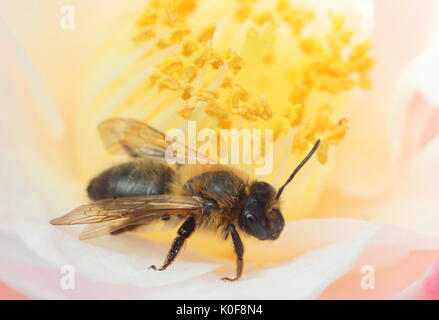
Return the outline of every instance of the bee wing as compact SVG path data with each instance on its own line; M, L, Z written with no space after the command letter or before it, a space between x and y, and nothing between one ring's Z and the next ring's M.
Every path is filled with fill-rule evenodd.
M133 225L129 220L131 218L123 218L119 219L113 220L97 223L87 225L79 235L79 239L82 240L89 239L109 234L125 227ZM150 221L149 219L144 222ZM149 216L144 216L147 217Z
M131 218L128 217L126 218L112 220L98 223L88 224L79 235L79 239L82 240L94 238L112 233L123 228L138 225L145 224L155 220L158 217L155 215L145 215Z
M50 223L54 225L91 224L106 222L116 220L120 220L121 223L127 221L131 224L138 219L145 221L153 220L171 215L193 215L201 213L202 205L200 198L188 196L166 195L151 195L153 196L131 197L127 197L112 199L105 199L81 206L61 217L51 220Z
M178 142L166 141L166 135L162 132L142 122L130 119L118 119L107 120L101 123L98 128L101 137L107 149L114 154L126 153L132 157L145 157L163 161L165 160L166 152L167 148L173 143L181 146L183 148L177 148L174 158L179 162L184 163L186 159L201 160L215 165L215 161Z

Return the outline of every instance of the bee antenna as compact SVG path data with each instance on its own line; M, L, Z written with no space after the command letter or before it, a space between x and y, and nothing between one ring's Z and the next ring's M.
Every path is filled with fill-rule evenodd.
M276 196L276 200L279 199L279 198L282 193L284 189L293 179L299 171L312 156L316 151L318 148L320 144L320 138L314 145L310 152L307 155L295 169L287 180L282 187L280 187L278 191Z

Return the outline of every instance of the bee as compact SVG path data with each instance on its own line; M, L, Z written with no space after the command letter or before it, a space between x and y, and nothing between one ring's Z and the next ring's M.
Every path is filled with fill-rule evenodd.
M230 167L218 164L170 165L165 161L166 151L171 142L167 141L164 133L136 120L126 119L111 119L101 123L98 129L105 146L110 152L128 154L132 161L109 168L91 180L86 191L92 202L81 206L63 216L49 221L54 225L88 224L78 238L85 239L132 230L140 226L159 220L166 222L172 220L181 224L163 264L159 267L152 265L150 269L163 271L171 265L185 242L195 230L208 230L219 231L225 240L231 237L236 255L236 276L221 278L227 281L236 281L242 276L244 248L239 232L243 232L260 240L276 240L283 230L285 223L280 207L280 198L285 188L317 150L321 140L317 140L313 147L291 174L285 183L277 190L267 182L257 181ZM187 156L205 157L184 146Z

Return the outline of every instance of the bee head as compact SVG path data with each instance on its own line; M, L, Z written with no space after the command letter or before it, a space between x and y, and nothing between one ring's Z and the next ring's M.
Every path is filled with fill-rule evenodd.
M249 195L245 202L239 218L239 225L245 232L261 240L274 240L278 238L284 226L284 220L282 215L278 206L278 202L276 198L276 190L269 184L265 182L256 182L251 185Z
M293 179L300 170L317 150L320 144L320 140L317 140L312 149L293 171L285 183L281 186L277 192L275 190L271 185L265 182L256 182L251 185L249 196L244 202L244 206L239 218L239 224L242 229L249 234L252 235L261 240L274 240L278 238L284 226L284 219L280 211L278 201L285 188Z

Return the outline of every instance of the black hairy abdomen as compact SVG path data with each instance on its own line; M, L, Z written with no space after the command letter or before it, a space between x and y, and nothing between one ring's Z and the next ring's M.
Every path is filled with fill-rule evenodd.
M171 185L175 178L175 172L169 167L164 164L150 160L137 160L109 168L93 179L89 184L87 190L89 197L94 201L102 199L135 196L165 194L170 193Z

